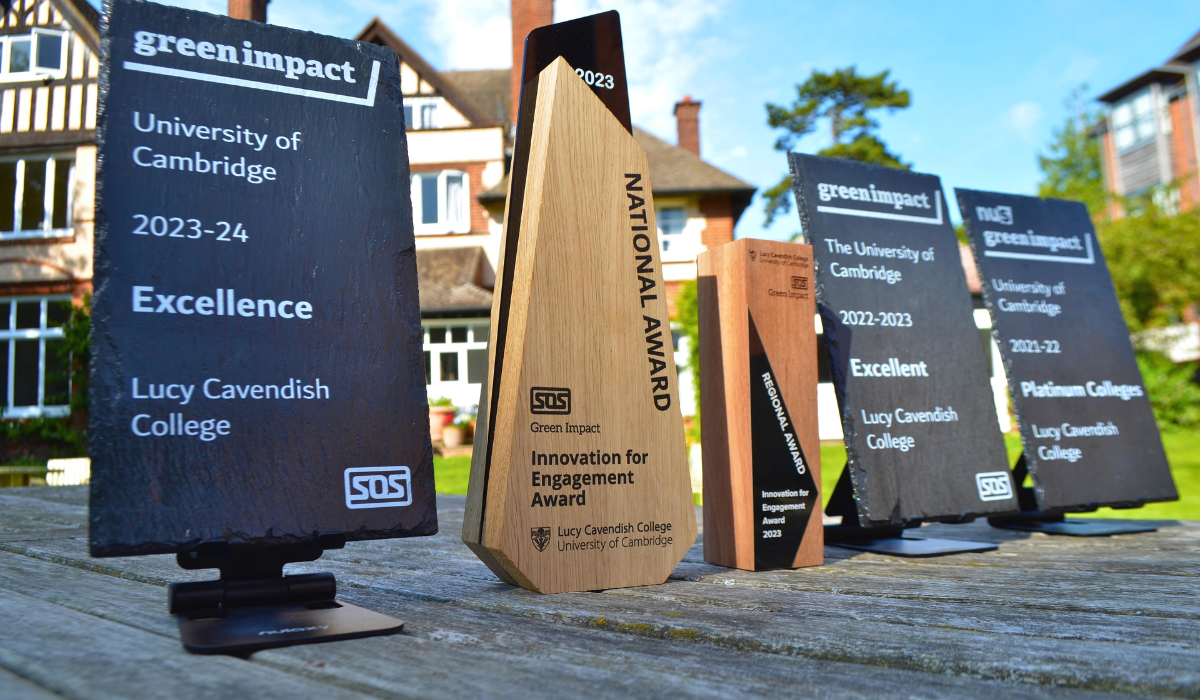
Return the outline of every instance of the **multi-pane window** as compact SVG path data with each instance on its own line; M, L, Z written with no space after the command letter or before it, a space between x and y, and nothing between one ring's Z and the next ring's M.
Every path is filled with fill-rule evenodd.
M74 193L74 158L67 155L27 155L18 157L0 158L0 240L15 239L68 237L72 235L72 213Z
M438 129L438 104L440 100L435 98L406 98L404 102L405 125L408 130Z
M660 243L661 257L664 262L691 261L700 253L700 244L699 235L697 231L686 232L688 220L686 209L682 207L661 207L656 214Z
M67 33L63 31L37 28L30 33L0 37L0 81L13 81L30 80L43 77L62 78L66 72Z
M63 325L70 317L70 296L0 298L0 398L3 402L3 418L26 418L42 416L63 416L69 414L69 397L68 362L62 357Z
M1115 145L1120 150L1127 150L1152 140L1157 135L1156 122L1158 117L1155 102L1155 94L1149 87L1122 100L1112 110L1112 122L1115 133Z
M465 406L477 402L480 386L486 378L489 323L485 320L464 319L430 323L425 326L425 370L429 396L435 398L441 396L449 397L457 405Z
M412 201L416 234L466 233L470 231L468 178L466 173L448 170L444 171L416 173L412 177Z

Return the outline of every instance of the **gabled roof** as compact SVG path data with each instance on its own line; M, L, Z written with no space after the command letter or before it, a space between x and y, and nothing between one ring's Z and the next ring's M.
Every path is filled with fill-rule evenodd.
M1188 73L1186 68L1169 65L1164 65L1146 71L1101 95L1096 98L1099 102L1112 103L1144 87L1155 83L1173 85L1185 79Z
M475 126L500 126L504 121L496 119L491 111L482 109L471 100L464 96L455 86L423 59L417 52L390 29L380 18L376 17L356 36L356 40L372 43L390 48L397 53L402 61L408 65L439 94Z
M98 54L100 50L99 37L99 29L100 13L86 0L49 0L63 15L65 20L83 40L90 50Z
M442 71L441 76L459 92L459 94L472 101L484 113L490 115L508 127L510 113L509 104L511 89L509 79L511 69L489 69L487 70L452 71Z
M1185 62L1190 63L1200 59L1200 31L1199 31L1189 39L1170 59L1173 62Z
M483 266L487 264L485 253L481 247L421 249L416 250L420 307L423 315L455 315L465 313L489 314L492 303L492 292L480 285L483 279Z
M751 202L756 188L708 163L689 151L668 143L635 126L632 134L646 153L650 169L653 196L724 194L730 195L733 219L735 223ZM503 202L507 195L508 179L506 175L497 185L479 195L478 199L485 204Z

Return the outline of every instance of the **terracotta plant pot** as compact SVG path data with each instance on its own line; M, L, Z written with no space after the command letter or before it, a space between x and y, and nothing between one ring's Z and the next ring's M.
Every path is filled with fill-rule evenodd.
M442 434L443 444L449 448L461 447L464 444L465 432L462 427L453 425L448 425L443 427Z
M439 406L430 406L429 411L431 440L437 442L443 440L443 431L444 427L453 422L456 411L455 407Z

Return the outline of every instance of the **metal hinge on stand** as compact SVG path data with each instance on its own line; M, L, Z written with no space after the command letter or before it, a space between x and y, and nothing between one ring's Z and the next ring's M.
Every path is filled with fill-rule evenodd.
M850 469L848 463L844 468L836 484L825 512L831 516L842 516L841 525L826 525L824 529L825 542L830 545L862 551L906 557L927 557L959 553L991 551L999 548L996 544L984 542L912 537L904 537L904 530L914 527L920 522L899 526L883 526L865 527L861 525L850 479Z
M221 572L220 580L172 583L169 588L169 612L178 618L184 647L195 654L242 654L266 648L363 637L398 632L404 625L400 620L336 600L336 582L332 573L283 575L285 564L317 560L325 550L344 547L344 536L322 536L312 543L270 546L232 546L223 540L204 541L193 549L176 554L180 567L191 570L218 568Z
M1157 531L1154 526L1125 523L1118 521L1105 521L1074 519L1067 520L1064 513L1046 513L1039 509L1034 489L1023 485L1028 473L1024 452L1013 467L1011 477L1017 496L1020 514L1013 516L992 517L988 519L990 525L997 528L1030 532L1040 532L1045 534L1088 537L1138 533ZM1088 509L1095 510L1095 506Z

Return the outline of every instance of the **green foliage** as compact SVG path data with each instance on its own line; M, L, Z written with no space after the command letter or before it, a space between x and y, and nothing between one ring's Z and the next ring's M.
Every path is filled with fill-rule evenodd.
M1045 177L1038 190L1038 196L1082 201L1094 217L1103 213L1107 198L1104 184L1100 141L1090 135L1093 129L1103 122L1103 113L1100 108L1086 105L1082 97L1088 86L1082 85L1073 91L1065 103L1070 115L1062 126L1054 130L1048 154L1038 155L1038 164Z
M427 399L430 407L453 407L453 404L450 398L446 397L439 397L435 398L431 397Z
M46 417L0 422L0 433L4 446L3 454L16 463L32 460L42 464L41 453L54 457L83 456L87 454L88 367L90 354L90 335L91 295L85 295L83 305L75 308L70 302L60 302L71 307L69 317L64 326L64 342L57 345L56 349L67 370L71 394L69 398L72 413L66 417ZM47 403L56 404L68 403L68 397L60 395L47 397ZM52 374L47 377L48 381L60 381L65 377Z
M694 418L686 436L689 445L700 442L701 435L700 394L698 311L698 294L697 283L694 279L682 282L675 300L675 324L678 329L688 340L688 367L691 372L696 409Z
M1131 214L1122 218L1097 222L1097 231L1126 321L1134 333L1179 322L1188 306L1200 300L1200 214L1193 211L1173 215L1156 203L1153 194L1139 199L1128 201L1122 206Z
M1137 359L1147 393L1152 404L1156 420L1161 427L1172 426L1194 430L1200 427L1200 386L1195 381L1197 366L1193 364L1177 364L1163 354L1152 352L1140 352Z
M889 150L884 142L874 134L880 124L871 114L883 108L891 112L909 107L911 96L908 90L899 88L897 81L888 81L890 70L873 75L858 75L855 66L826 73L814 71L804 83L796 86L797 98L789 107L766 103L768 126L786 131L775 141L774 149L785 152L791 150L801 138L815 132L819 121L827 119L833 144L819 151L817 155L847 159L904 169L911 167ZM763 226L769 226L779 214L790 211L790 178L785 178L764 192L766 219Z

